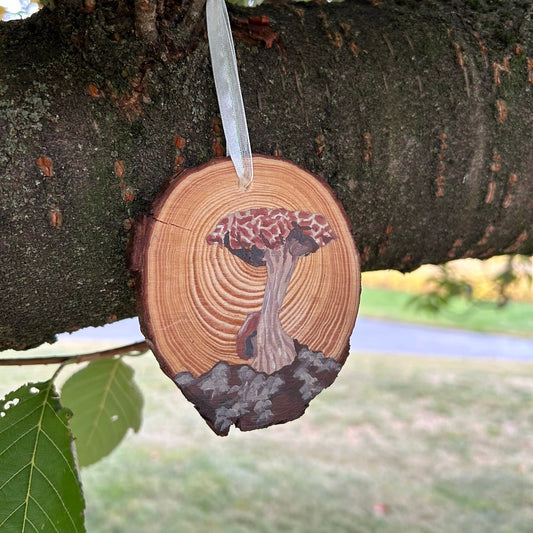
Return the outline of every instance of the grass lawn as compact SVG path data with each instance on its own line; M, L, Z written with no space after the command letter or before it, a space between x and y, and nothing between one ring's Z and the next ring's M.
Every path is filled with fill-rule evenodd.
M250 433L233 430L227 438L216 437L170 381L162 375L151 355L129 359L146 399L144 423L139 434L129 436L111 456L81 472L87 501L88 533L260 533L285 532L328 533L358 532L531 533L533 522L533 364L379 356L352 354L336 382L311 403L307 413L299 421ZM4 368L0 377L0 396L25 380L49 377L52 368Z
M455 299L449 309L443 309L438 315L418 310L415 305L410 304L416 294L398 290L391 290L363 285L361 300L360 314L364 316L417 323L427 324L435 326L451 327L485 332L504 333L522 336L533 337L533 303L511 302L501 308L490 302L479 302L475 304L461 298Z

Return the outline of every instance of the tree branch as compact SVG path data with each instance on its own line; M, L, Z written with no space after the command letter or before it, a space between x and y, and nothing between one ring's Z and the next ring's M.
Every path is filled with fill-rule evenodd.
M107 358L117 356L138 355L150 349L146 341L136 343L112 349L85 354L77 355L58 356L18 358L0 358L0 366L17 366L40 365L45 365L67 363L74 363L78 364L103 358Z
M252 146L256 153L279 154L326 178L348 213L365 270L391 268L408 271L424 263L440 263L460 257L485 257L505 253L533 254L533 145L530 141L533 118L533 25L530 2L509 0L486 9L484 2L422 0L414 3L388 0L373 3L354 0L331 6L262 6L251 13L231 8L234 20L240 18L236 48ZM94 13L88 16L71 2L59 2L54 11L43 10L27 20L0 25L0 349L22 349L53 341L56 333L136 315L132 288L128 283L125 254L132 219L147 211L162 185L175 171L207 162L223 149L207 43L200 33L190 48L184 45L183 11L175 10L160 25L160 38L149 47L134 36L134 17L111 2L97 3ZM202 12L203 0L192 1L191 18Z

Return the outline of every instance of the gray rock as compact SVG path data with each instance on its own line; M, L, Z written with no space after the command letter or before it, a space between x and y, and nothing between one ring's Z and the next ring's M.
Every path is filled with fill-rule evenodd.
M188 371L179 374L173 379L187 398L194 403L196 408L217 434L226 435L233 424L243 431L260 428L294 419L301 416L312 399L333 382L341 367L339 363L319 352L314 352L301 345L297 356L293 362L270 375L256 371L249 365L231 365L225 362L219 362L211 370L195 379Z

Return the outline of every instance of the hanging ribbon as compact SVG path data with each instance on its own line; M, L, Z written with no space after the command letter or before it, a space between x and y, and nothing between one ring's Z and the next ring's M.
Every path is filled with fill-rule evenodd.
M208 38L215 85L223 127L226 139L227 152L232 159L239 181L239 187L243 190L248 189L253 179L253 166L250 142L239 80L235 53L229 17L224 0L207 0L206 11Z

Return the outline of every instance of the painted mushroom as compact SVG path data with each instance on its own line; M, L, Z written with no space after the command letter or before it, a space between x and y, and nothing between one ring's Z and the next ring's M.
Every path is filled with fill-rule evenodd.
M279 315L295 265L299 258L310 254L337 238L334 232L323 215L300 211L289 211L283 208L254 208L244 211L234 212L220 219L215 228L207 237L207 243L224 247L251 266L258 267L266 266L267 277L263 302L260 312L253 313L247 317L237 336L237 351L239 356L246 359L253 358L250 365L257 371L270 374L291 363L297 356L294 340L283 330Z

